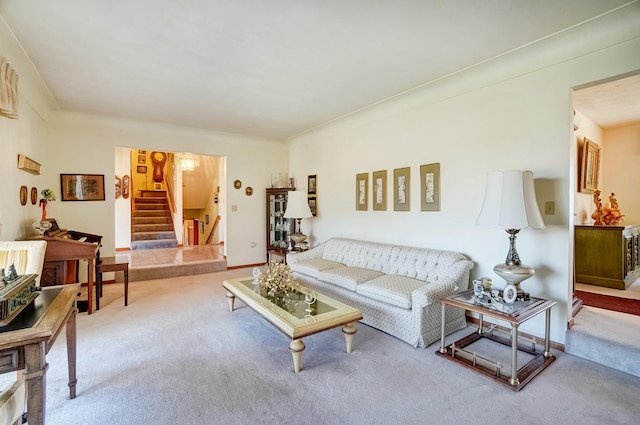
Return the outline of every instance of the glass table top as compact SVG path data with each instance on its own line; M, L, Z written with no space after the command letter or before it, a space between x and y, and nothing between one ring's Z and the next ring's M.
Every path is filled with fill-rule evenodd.
M473 290L470 290L447 298L462 305L466 305L470 307L475 306L479 306L494 311L504 313L510 315L525 311L531 308L539 306L550 302L547 300L530 296L528 300L517 300L512 304L508 304L501 302L496 299L484 294L480 297L475 297Z
M223 282L223 287L234 296L238 298L261 315L289 337L296 339L332 328L350 323L354 323L362 319L362 315L359 310L326 296L312 291L303 287L300 293L290 294L286 297L276 298L263 297L256 289L253 277L236 279L228 279ZM308 302L305 298L306 293L313 293L316 301Z
M319 299L316 293L313 302L309 303L305 301L306 292L287 293L286 297L264 297L255 291L257 287L252 278L238 280L242 285L254 292L255 296L263 299L274 305L274 307L282 309L292 315L296 318L301 319L307 318L311 316L317 316L335 311L336 307L327 303L326 300ZM307 290L307 293L312 292Z

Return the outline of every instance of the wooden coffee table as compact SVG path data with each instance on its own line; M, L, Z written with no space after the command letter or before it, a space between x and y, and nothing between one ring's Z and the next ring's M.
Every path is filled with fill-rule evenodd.
M302 293L290 294L285 305L281 306L262 296L255 291L254 278L245 278L224 280L223 286L227 291L227 295L230 311L234 311L234 302L236 297L242 301L291 339L289 346L293 359L295 373L300 372L302 353L306 347L301 338L337 327L343 326L342 330L345 335L347 353L351 353L353 338L356 332L356 322L362 319L362 315L360 311L323 295L315 293L316 301L311 304L305 303L304 292L311 292L304 287Z

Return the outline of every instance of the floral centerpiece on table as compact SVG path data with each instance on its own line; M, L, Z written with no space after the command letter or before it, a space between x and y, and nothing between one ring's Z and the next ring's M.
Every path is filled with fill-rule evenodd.
M42 196L39 202L39 206L42 208L42 216L41 220L44 221L46 220L46 208L48 203L56 200L55 193L52 189L48 188L41 190L41 196Z
M297 280L294 276L289 266L281 262L276 261L267 263L264 270L260 271L255 278L261 295L269 297L281 297L286 295L286 293L299 291L300 286Z

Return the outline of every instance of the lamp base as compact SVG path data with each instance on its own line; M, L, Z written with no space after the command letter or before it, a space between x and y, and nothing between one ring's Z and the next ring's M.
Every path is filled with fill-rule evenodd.
M307 237L307 236L301 233L295 233L290 235L290 238L292 242L292 249L294 250L299 249L300 246L306 241Z
M520 264L518 265L512 264L512 265L501 263L494 266L494 272L506 281L508 285L513 285L517 292L516 299L522 299L526 300L529 299L529 294L525 292L520 286L521 282L535 275L535 271L532 267Z

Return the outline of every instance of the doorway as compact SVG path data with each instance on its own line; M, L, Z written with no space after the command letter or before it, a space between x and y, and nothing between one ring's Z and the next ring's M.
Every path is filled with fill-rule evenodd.
M185 229L190 225L193 232L197 232L198 245L213 244L224 244L226 221L224 203L224 192L226 177L226 158L212 155L203 155L186 152L161 152L167 156L162 166L162 179L156 182L151 156L155 151L116 147L116 182L127 175L131 182L129 198L116 198L115 207L115 245L117 251L132 249L132 213L136 208L136 200L146 193L166 198L170 206L171 221L177 244L180 247L194 243L194 233L186 234Z
M573 89L572 95L574 111L574 166L570 168L575 170L574 178L576 182L574 193L574 225L592 226L594 222L591 216L596 209L595 199L593 193L583 193L579 191L580 172L583 165L580 154L585 143L594 143L600 150L600 164L597 189L601 190L603 208L610 207L609 196L618 201L620 210L624 217L618 225L622 227L640 223L640 199L637 195L640 188L640 172L637 166L640 161L640 69L638 72L615 77ZM616 289L605 286L580 282L579 273L575 273L574 292L586 305L633 314L640 314L640 278L625 289ZM638 248L632 238L630 266L632 270L638 266ZM574 271L576 262L574 251ZM627 267L624 263L619 267Z

